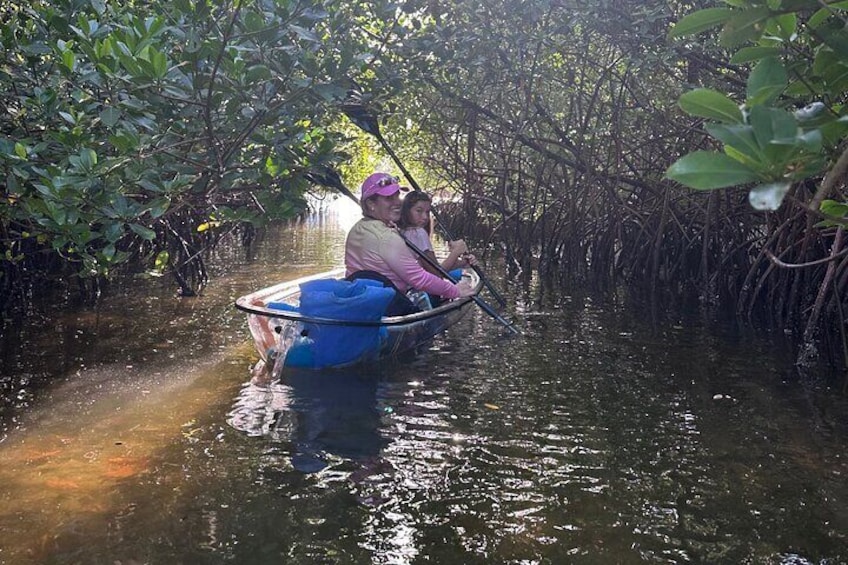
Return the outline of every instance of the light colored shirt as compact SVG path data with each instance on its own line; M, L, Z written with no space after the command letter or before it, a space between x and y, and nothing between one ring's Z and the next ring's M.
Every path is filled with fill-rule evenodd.
M347 276L357 271L368 270L377 272L387 277L402 293L412 288L450 299L459 297L459 290L454 284L428 272L421 267L414 252L408 248L398 232L381 221L369 218L362 218L351 229L347 236L345 247L345 263Z
M430 239L430 235L423 227L412 227L402 230L403 235L413 244L422 251L432 251L433 249Z

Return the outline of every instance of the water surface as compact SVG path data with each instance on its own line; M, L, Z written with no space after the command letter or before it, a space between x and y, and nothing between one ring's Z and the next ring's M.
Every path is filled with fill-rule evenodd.
M721 325L705 329L698 315L655 326L641 315L585 294L559 292L536 303L535 295L499 282L525 335L508 338L488 316L477 311L414 356L381 366L336 372L287 374L283 382L252 385L248 368L256 359L242 314L232 308L233 299L258 287L339 265L344 231L334 215L323 215L269 234L251 255L236 247L221 249L214 261L215 276L202 298L179 299L165 282L139 284L106 296L96 308L38 315L30 323L4 326L0 371L3 395L0 455L0 563L848 563L848 489L845 440L848 435L848 404L840 393L796 379L783 344Z

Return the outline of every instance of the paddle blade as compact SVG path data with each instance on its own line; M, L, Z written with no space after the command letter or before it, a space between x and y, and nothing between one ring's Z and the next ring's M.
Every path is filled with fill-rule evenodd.
M377 136L380 136L379 124L375 116L367 110L364 106L357 102L347 102L341 106L342 110L350 119L355 125L367 133Z
M304 177L310 182L338 190L340 193L358 203L358 199L345 185L337 171L328 167L324 167L319 170L313 170L305 173Z

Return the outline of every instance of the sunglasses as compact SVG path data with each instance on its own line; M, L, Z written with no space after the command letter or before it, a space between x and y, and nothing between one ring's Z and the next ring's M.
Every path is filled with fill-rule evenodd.
M375 183L376 187L380 188L394 184L399 184L399 179L393 176L387 176L382 178Z

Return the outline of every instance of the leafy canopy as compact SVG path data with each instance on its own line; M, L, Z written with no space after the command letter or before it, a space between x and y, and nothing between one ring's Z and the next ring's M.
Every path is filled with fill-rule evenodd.
M777 210L793 183L818 177L831 166L846 132L845 94L848 87L848 32L844 31L848 2L823 3L813 0L735 0L724 2L731 7L706 8L687 15L672 28L668 37L679 40L719 27L718 41L721 46L735 51L729 63L752 65L741 102L715 90L700 88L681 95L679 105L686 113L707 120L706 131L723 147L723 152L698 152L682 157L667 170L668 177L692 188L704 190L754 184L749 194L751 205L760 210Z
M333 106L344 96L351 77L367 71L375 40L362 22L384 20L392 11L391 5L377 2L332 3L282 0L131 2L112 0L40 0L7 5L0 37L3 47L0 80L4 110L0 122L0 169L5 180L0 205L5 261L21 260L20 250L33 240L79 265L80 273L102 275L140 253L164 249L173 238L192 246L223 226L291 216L304 206L303 194L308 186L302 175L311 168L343 160L339 134L332 132Z

